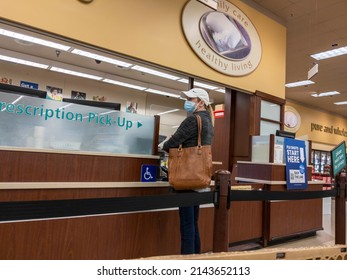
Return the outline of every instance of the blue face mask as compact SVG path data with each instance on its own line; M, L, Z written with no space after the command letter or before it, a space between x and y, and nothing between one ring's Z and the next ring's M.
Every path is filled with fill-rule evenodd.
M187 112L192 113L195 111L196 107L196 106L195 102L186 100L184 104L184 108Z

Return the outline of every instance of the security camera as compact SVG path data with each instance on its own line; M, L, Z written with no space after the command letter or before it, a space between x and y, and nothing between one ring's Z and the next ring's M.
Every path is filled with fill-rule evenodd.
M99 64L102 62L99 60L95 59L95 61L98 65Z
M61 53L61 51L59 50L54 51L56 52L56 56L59 57Z

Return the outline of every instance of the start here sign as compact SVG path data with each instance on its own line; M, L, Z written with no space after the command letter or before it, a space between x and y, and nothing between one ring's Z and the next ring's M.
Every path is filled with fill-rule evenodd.
M285 154L286 166L286 176L287 188L288 190L301 189L308 189L307 176L307 167L305 143L304 141L295 139L285 138L284 141Z

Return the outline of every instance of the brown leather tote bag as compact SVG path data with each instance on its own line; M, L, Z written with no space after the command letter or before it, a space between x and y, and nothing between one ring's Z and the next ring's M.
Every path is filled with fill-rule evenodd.
M169 184L176 190L187 190L198 189L210 186L212 171L212 158L211 145L201 145L201 139L202 121L200 115L196 115L198 126L198 145L194 147L182 148L182 144L177 148L171 148L169 151L168 166Z

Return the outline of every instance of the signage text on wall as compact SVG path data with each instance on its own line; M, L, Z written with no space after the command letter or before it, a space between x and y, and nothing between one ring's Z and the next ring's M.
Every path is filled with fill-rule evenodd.
M333 125L329 126L324 125L315 123L311 123L311 132L320 132L332 134L343 136L343 137L347 137L347 129L338 127L334 127Z

